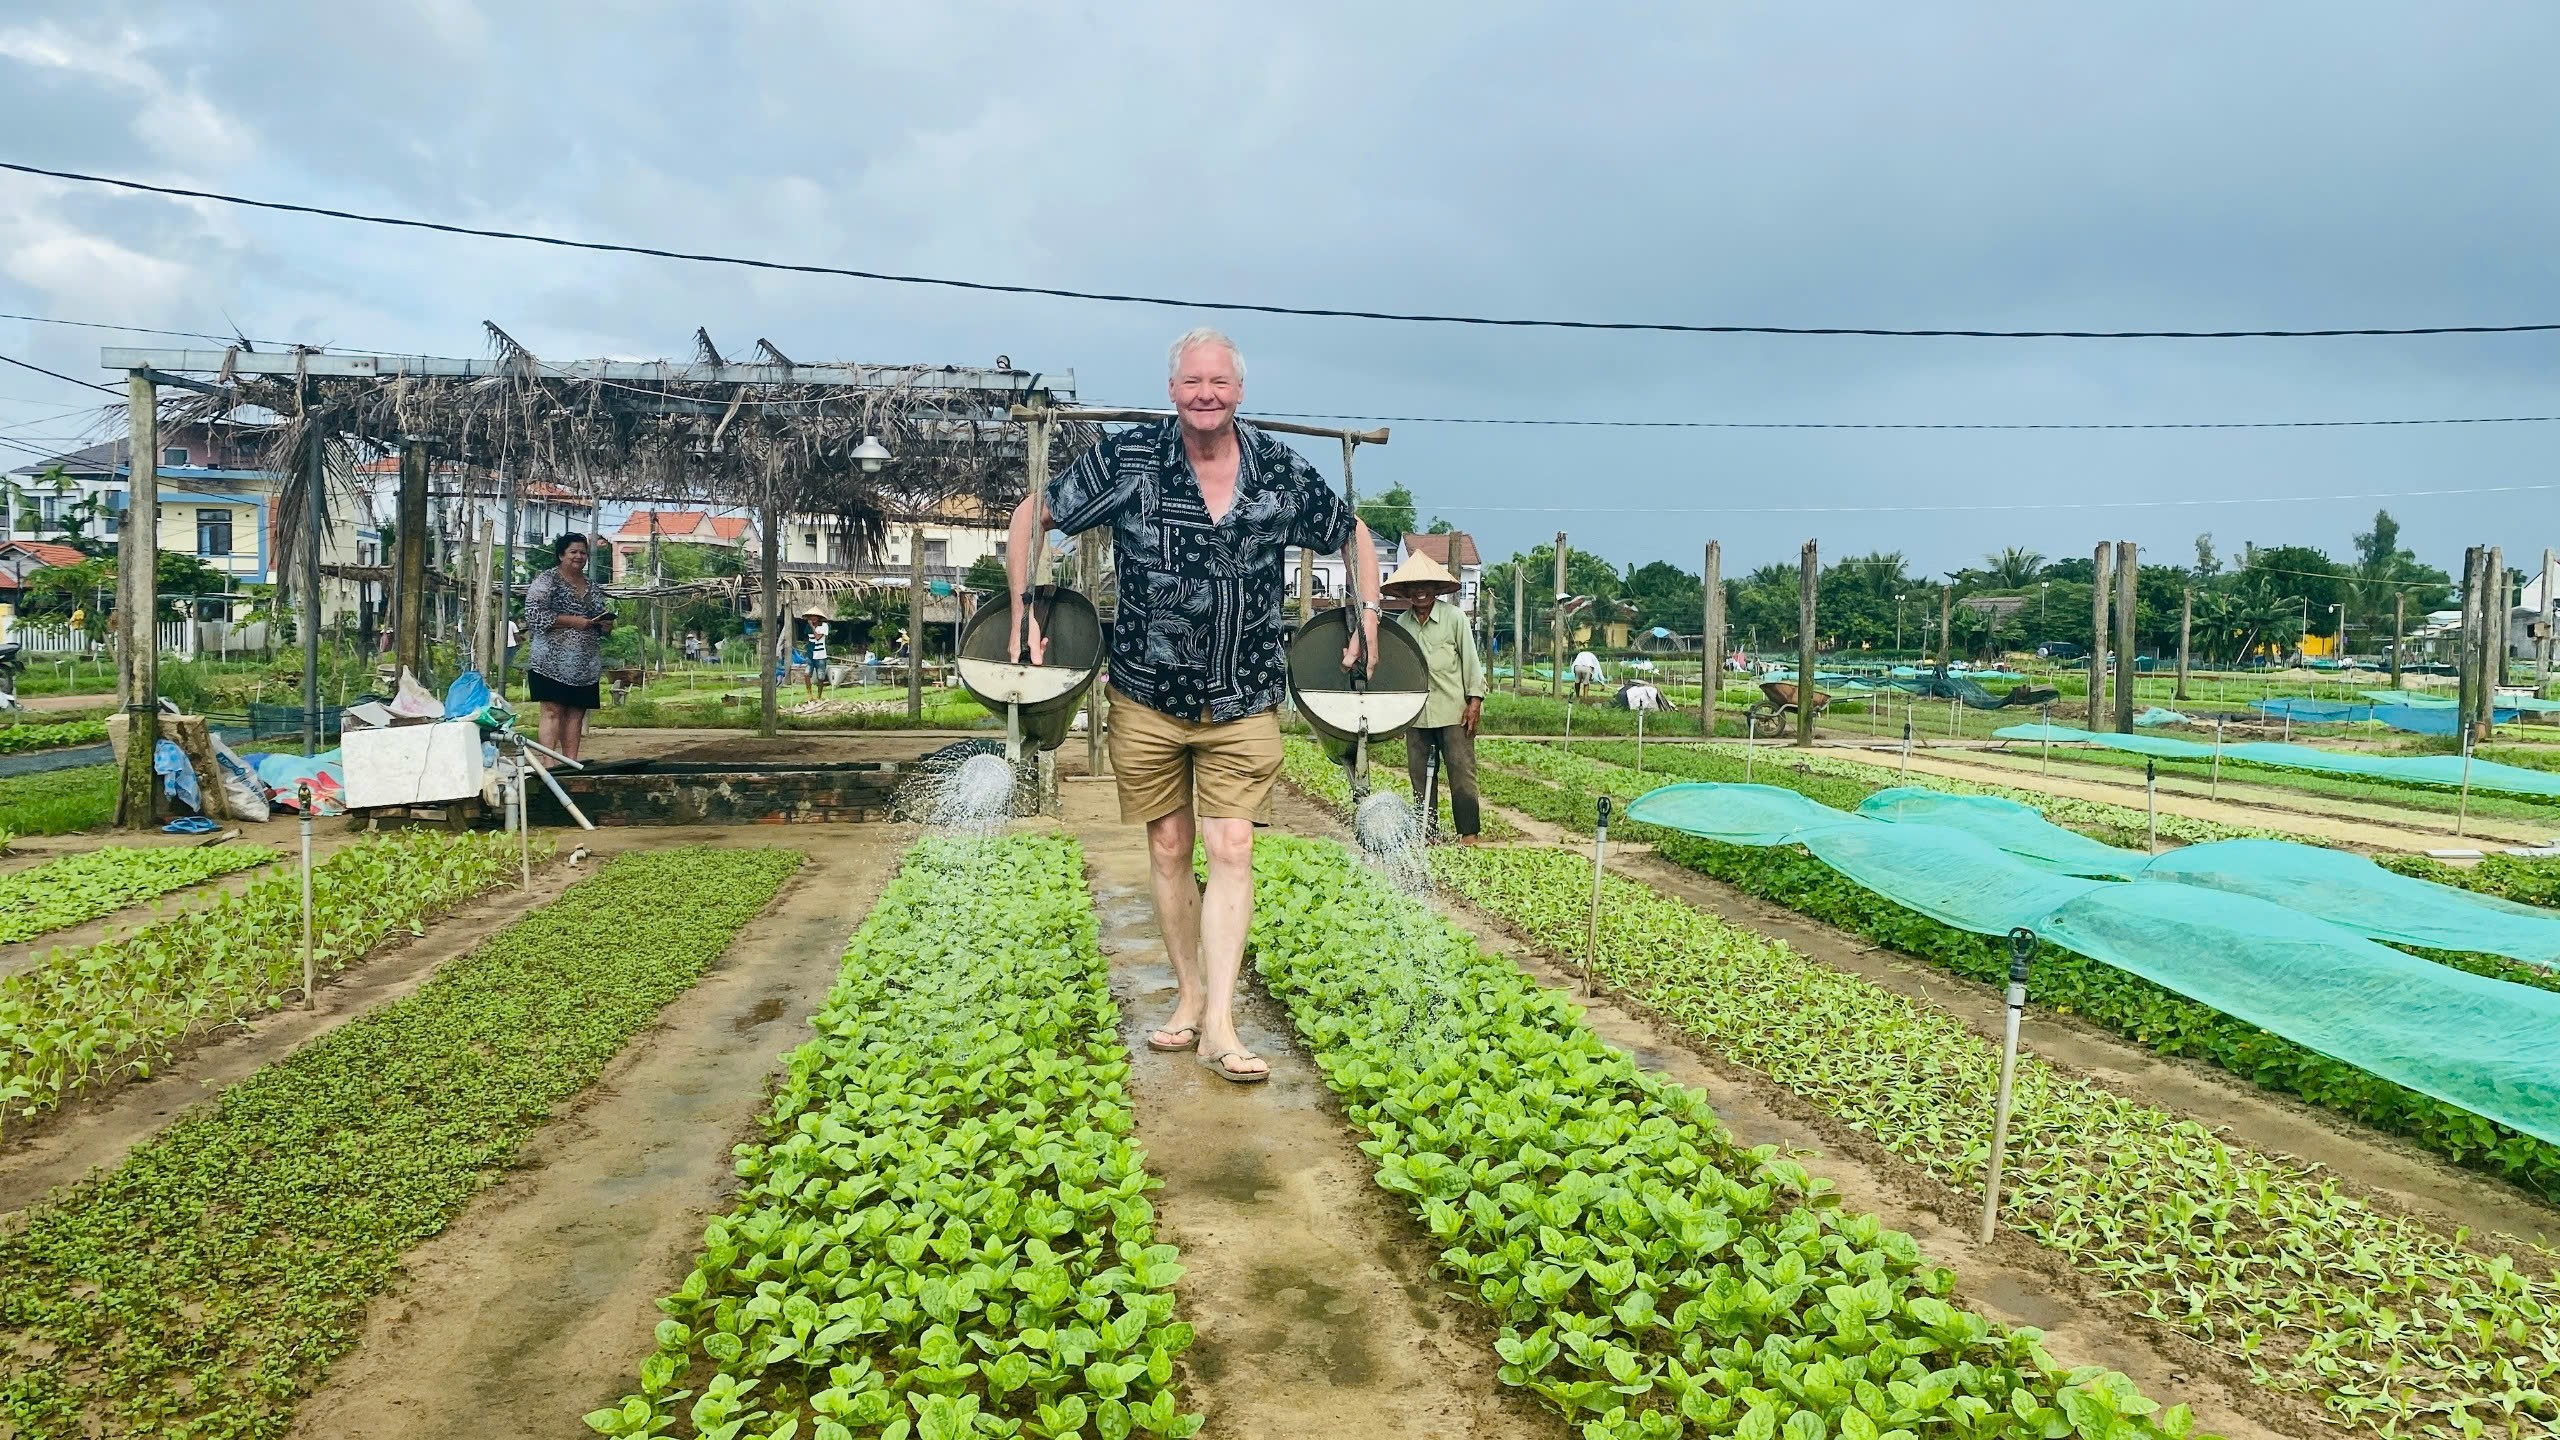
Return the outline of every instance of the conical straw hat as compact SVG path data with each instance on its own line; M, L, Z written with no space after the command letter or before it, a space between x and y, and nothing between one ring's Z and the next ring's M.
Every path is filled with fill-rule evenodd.
M1401 593L1426 589L1432 594L1447 595L1459 593L1462 588L1461 583L1442 565L1427 554L1417 551L1406 558L1382 584L1382 591Z

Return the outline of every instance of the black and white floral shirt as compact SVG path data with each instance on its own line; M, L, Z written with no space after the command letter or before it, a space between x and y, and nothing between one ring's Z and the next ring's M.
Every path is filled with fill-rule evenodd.
M1302 456L1249 424L1238 421L1239 459L1235 501L1223 519L1212 522L1185 451L1177 419L1122 430L1090 451L1052 479L1046 498L1052 525L1069 535L1111 524L1119 595L1110 656L1111 682L1129 698L1169 715L1224 723L1276 707L1285 694L1285 550L1292 546L1334 552L1349 542L1354 522L1353 510Z

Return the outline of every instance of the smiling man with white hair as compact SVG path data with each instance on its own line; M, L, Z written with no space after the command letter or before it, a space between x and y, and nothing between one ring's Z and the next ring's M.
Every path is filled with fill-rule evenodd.
M1016 508L1006 551L1017 651L1027 645L1036 664L1046 654L1036 621L1020 604L1038 537L1051 526L1071 534L1110 525L1119 599L1112 631L1108 744L1124 821L1147 825L1155 907L1180 991L1175 1011L1147 1040L1151 1050L1197 1050L1220 1076L1240 1084L1267 1080L1270 1067L1241 1042L1232 1012L1250 916L1252 826L1280 773L1282 744L1276 711L1285 691L1285 551L1292 546L1329 552L1352 547L1359 626L1370 654L1376 645L1378 576L1370 534L1345 500L1297 452L1236 417L1244 389L1245 362L1232 341L1214 329L1194 329L1175 341L1168 354L1171 418L1122 430L1088 452ZM1191 870L1195 839L1206 849L1210 868L1205 894Z

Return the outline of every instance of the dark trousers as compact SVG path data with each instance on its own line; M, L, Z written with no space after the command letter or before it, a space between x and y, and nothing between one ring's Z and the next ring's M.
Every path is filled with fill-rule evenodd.
M1433 728L1414 727L1405 733L1409 781L1419 802L1425 791L1427 763L1435 750L1439 757L1439 787L1449 796L1456 829L1460 836L1475 836L1481 831L1473 736L1460 724ZM1437 806L1425 819L1426 827L1437 828Z

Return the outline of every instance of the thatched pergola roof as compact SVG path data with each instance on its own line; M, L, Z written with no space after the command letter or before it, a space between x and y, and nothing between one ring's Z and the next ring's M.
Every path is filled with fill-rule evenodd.
M260 410L267 466L285 477L278 508L288 518L306 514L306 436L323 438L328 512L347 502L358 464L422 443L432 458L490 472L510 489L536 479L565 487L590 500L687 501L830 519L854 554L873 553L889 526L968 497L998 512L1019 500L1025 477L1027 428L1009 417L1011 406L1040 399L1072 405L1075 378L999 366L802 364L760 339L755 363L731 364L699 330L692 361L544 361L490 323L491 358L483 360L294 352L108 350L109 367L146 370L177 392L162 404L166 423L240 424L243 410ZM1076 454L1099 438L1092 424L1050 426L1052 458ZM895 458L869 474L852 458L856 446L875 436ZM294 563L304 527L287 523L278 534L280 569Z

